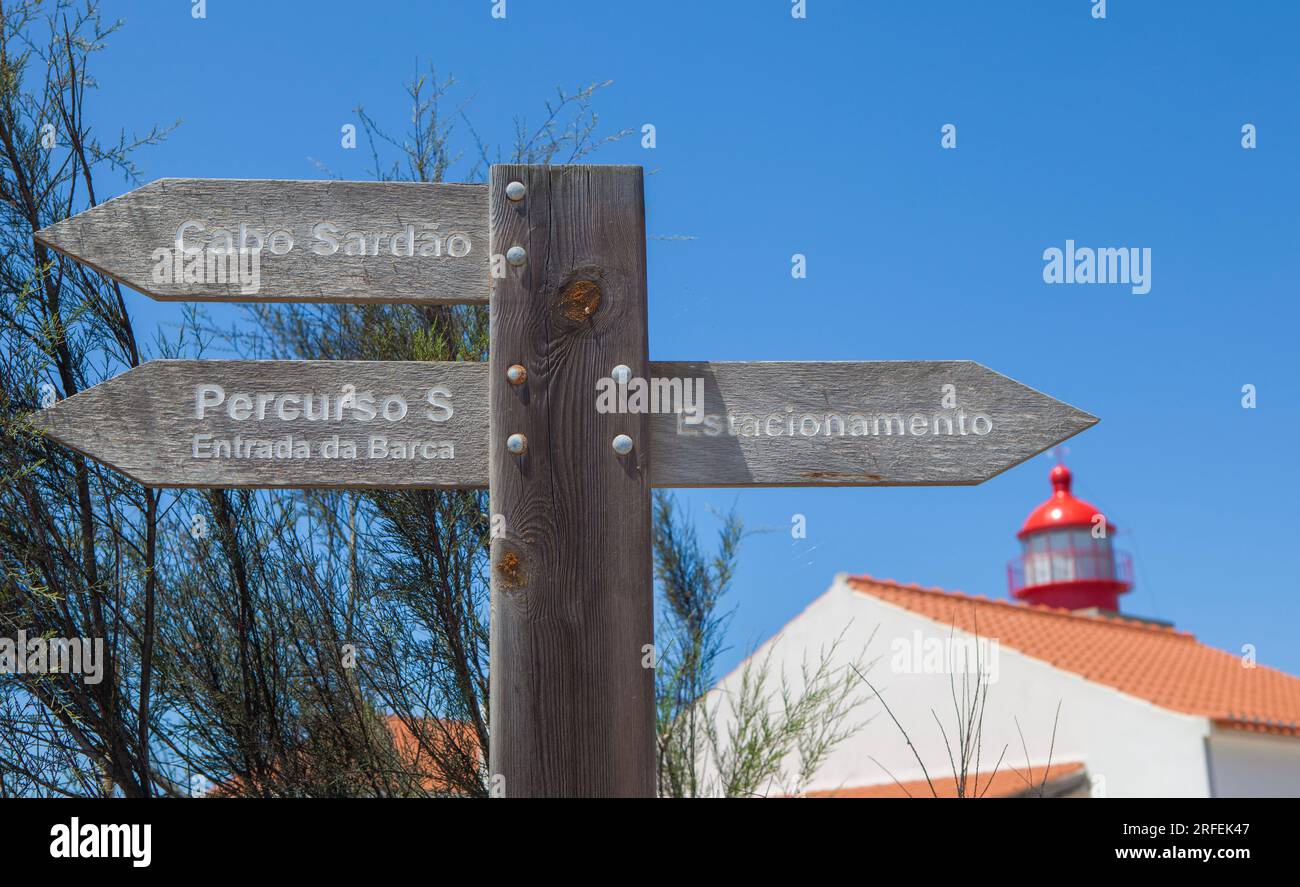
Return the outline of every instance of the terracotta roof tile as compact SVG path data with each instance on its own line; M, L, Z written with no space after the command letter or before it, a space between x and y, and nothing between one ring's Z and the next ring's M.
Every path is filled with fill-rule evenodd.
M420 727L421 735L413 733L409 724L397 716L392 714L384 716L383 721L391 736L398 760L418 777L421 785L426 791L445 792L455 789L454 781L441 769L438 757L445 763L469 767L482 762L482 755L476 732L470 724L460 721L416 718L414 722ZM229 797L242 795L245 781L242 777L233 776L227 784L220 784L208 790L207 797Z
M1108 615L1094 615L918 587L865 576L850 576L847 581L856 590L958 629L992 639L1027 655L1170 710L1211 718L1217 726L1300 737L1300 679L1263 665L1246 668L1238 656L1201 644L1193 635L1169 627Z
M808 792L806 798L934 798L957 798L957 780L952 776L932 778L933 789L925 779ZM1044 775L1041 768L1035 768L1032 772L1008 766L992 774L985 773L979 774L977 788L974 774L970 775L967 784L967 795L987 798L1035 795L1042 785ZM1083 773L1084 765L1080 762L1063 762L1051 766L1047 776L1046 794L1052 794L1053 784L1067 777Z

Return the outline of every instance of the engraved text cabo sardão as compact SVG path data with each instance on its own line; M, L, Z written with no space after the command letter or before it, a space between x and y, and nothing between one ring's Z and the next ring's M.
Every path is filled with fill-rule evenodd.
M437 224L417 228L413 223L385 230L361 229L337 222L323 221L310 225L310 242L305 242L300 228L298 238L289 227L265 229L244 222L210 229L205 220L191 219L179 224L174 237L174 249L178 254L187 255L206 249L218 254L233 254L243 250L265 250L275 256L283 256L300 244L317 256L326 257L338 255L404 258L463 258L472 252L470 236L461 230L439 233Z

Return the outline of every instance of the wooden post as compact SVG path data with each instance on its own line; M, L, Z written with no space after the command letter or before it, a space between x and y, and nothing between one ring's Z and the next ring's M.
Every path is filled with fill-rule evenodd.
M648 377L647 306L643 180L641 167L500 165L492 167L489 206L492 262L489 473L492 516L502 530L492 544L490 770L495 790L505 796L649 796L654 794L654 670L649 665L653 635L649 429L645 414L600 414L595 410L597 381L622 363L637 377ZM618 434L630 435L635 445L628 455L617 455L611 443ZM518 456L507 449L507 439L516 433L526 438L526 451ZM526 381L513 385L506 374L514 364L525 368ZM514 246L526 250L521 262L504 260ZM507 194L507 185L518 182L524 195Z

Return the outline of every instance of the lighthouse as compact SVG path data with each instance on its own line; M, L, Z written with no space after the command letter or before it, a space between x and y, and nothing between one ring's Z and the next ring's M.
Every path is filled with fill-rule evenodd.
M1131 557L1113 548L1112 539L1116 528L1098 508L1074 496L1071 491L1072 474L1062 463L1051 469L1049 476L1053 491L1051 497L1032 511L1017 534L1022 546L1022 554L1008 564L1008 584L1011 597L1025 602L1070 610L1119 612L1119 596L1133 587Z

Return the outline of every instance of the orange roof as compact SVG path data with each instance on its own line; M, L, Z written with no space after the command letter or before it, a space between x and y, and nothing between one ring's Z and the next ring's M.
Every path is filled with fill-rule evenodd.
M1110 615L1092 615L901 584L865 576L850 576L848 582L858 591L967 632L996 639L1007 647L1169 710L1211 718L1217 726L1300 737L1300 679L1265 666L1245 667L1238 656L1204 645L1191 634L1166 627Z
M398 760L414 774L426 791L447 792L455 790L456 782L444 768L472 769L483 764L482 755L476 732L467 722L416 717L413 722L420 726L421 736L413 733L409 724L397 715L384 715L383 721L390 734ZM235 775L226 783L216 785L207 791L207 795L213 797L231 797L240 795L245 787L245 779Z
M454 789L456 783L442 768L449 766L472 769L483 762L477 735L472 725L466 722L425 718L414 721L420 726L422 736L417 736L402 718L392 714L385 716L385 722L392 736L399 759L415 773L421 775L420 782L426 791L448 791Z
M988 798L1036 796L1041 787L1049 796L1065 777L1083 774L1084 766L1082 762L1063 762L1051 765L1044 788L1044 775L1041 768L1035 768L1032 772L1011 767L1001 769L993 773L980 773L976 784L976 773L969 774L966 789L966 796ZM808 792L805 797L814 798L958 798L956 777L950 776L932 778L933 791L926 779Z

